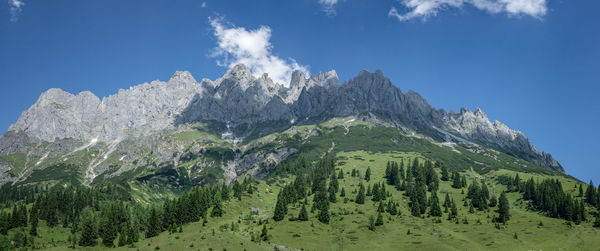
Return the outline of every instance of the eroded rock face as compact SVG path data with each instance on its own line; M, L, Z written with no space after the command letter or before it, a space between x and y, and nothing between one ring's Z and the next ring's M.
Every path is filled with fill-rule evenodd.
M204 79L199 83L187 71L176 72L168 82L154 81L129 88L101 100L88 91L73 95L58 89L51 89L41 95L37 102L27 110L0 140L0 154L9 154L25 147L25 143L37 141L53 142L67 138L88 142L96 140L106 142L122 141L128 138L155 134L186 124L201 121L213 121L227 125L237 137L244 137L254 133L264 134L284 129L293 124L321 121L332 117L368 114L382 120L389 121L403 128L426 135L435 140L459 139L480 144L485 144L525 159L543 167L563 171L562 166L549 154L537 151L521 132L512 130L498 121L491 122L479 108L474 111L463 109L458 113L436 110L416 92L402 93L380 70L373 73L362 71L353 79L341 84L335 71L317 74L307 78L298 71L293 73L289 87L275 84L266 74L256 79L245 65L237 65L216 81Z

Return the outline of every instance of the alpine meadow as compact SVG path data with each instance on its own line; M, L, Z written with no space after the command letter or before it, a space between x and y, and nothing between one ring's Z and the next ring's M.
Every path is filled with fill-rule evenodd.
M598 101L589 94L598 92L598 62L589 58L600 53L600 34L590 25L583 34L569 26L582 24L574 16L597 20L596 16L583 10L600 8L597 3L559 3L553 0L517 0L447 1L427 0L364 2L352 0L276 1L126 1L64 1L9 0L2 17L0 55L2 121L9 127L0 138L0 250L452 250L600 250L600 186L595 155L599 135L596 130ZM485 108L450 110L440 109L459 104ZM163 79L131 85L123 83L156 77ZM315 68L338 66L337 70L314 73ZM543 152L533 141L551 145ZM503 118L504 123L487 116Z

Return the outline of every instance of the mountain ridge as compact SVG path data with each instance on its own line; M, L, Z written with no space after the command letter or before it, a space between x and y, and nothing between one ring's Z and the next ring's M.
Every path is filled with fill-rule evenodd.
M292 126L324 121L333 117L362 116L366 120L382 122L398 128L407 133L423 136L437 142L450 142L485 145L525 160L541 167L564 172L563 167L549 154L537 151L521 131L515 131L498 121L491 122L479 107L473 111L464 108L458 113L433 108L424 98L414 91L404 93L378 70L373 73L363 70L354 78L340 83L335 71L313 75L307 78L299 71L293 72L289 87L274 83L266 74L257 78L252 75L246 66L238 64L216 80L202 79L199 83L188 71L177 71L167 82L154 81L119 90L116 94L101 99L87 91L74 95L55 88L42 93L36 103L26 110L0 139L0 156L27 150L27 144L49 142L59 145L64 152L83 147L73 141L89 142L88 146L102 141L113 148L105 156L116 149L120 142L144 137L155 138L168 130L173 130L193 123L211 121L219 124L215 132L235 138L246 138L255 135L259 136L284 130Z

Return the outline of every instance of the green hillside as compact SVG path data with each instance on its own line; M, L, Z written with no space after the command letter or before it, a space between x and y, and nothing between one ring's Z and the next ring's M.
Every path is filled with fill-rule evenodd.
M101 250L109 247L126 250L267 250L277 249L306 250L596 250L600 244L598 207L600 199L597 189L562 173L549 170L487 147L469 144L441 144L416 136L410 136L395 128L378 126L348 119L337 119L320 124L300 126L235 145L203 130L179 132L168 137L191 144L209 140L212 153L174 165L160 165L160 169L151 170L140 167L117 176L100 177L90 189L81 185L83 168L76 163L90 157L82 152L76 154L65 163L49 161L52 165L35 171L17 185L2 187L1 194L0 230L9 228L6 235L0 234L0 250L22 247L53 250L69 250L75 238L75 249ZM234 154L245 155L283 147L298 149L286 160L277 164L267 177L259 180L243 175L232 181L228 186L222 185L225 177L219 163L232 159ZM85 222L91 218L97 236L95 245L83 247L81 241L84 236ZM499 219L499 199L504 191L508 200L510 218L506 221ZM398 164L402 172L396 181L389 176L390 163ZM556 190L543 190L542 182L551 180L565 194L556 194ZM298 197L295 188L299 176L308 192ZM435 216L432 204L433 192L437 196L442 216ZM550 193L569 205L545 201L544 193ZM367 190L363 205L356 201L361 185ZM452 217L451 206L445 210L446 195L456 205L456 215ZM191 168L198 162L214 163L201 171ZM251 170L272 170L268 163L258 163ZM297 219L304 204L309 219L303 222ZM15 163L27 163L22 155L7 157ZM39 219L36 235L30 234L34 217ZM278 200L282 200L287 212L276 211ZM119 241L130 232L136 236L135 240ZM470 199L473 183L481 188ZM386 192L379 195L372 194L376 187L379 192L383 186ZM557 213L546 210L548 205L557 207ZM371 224L371 218L376 221L381 214L381 224ZM536 189L531 198L527 197L531 186ZM424 205L424 210L420 212L415 200ZM332 193L333 183L338 183L338 188ZM148 153L148 163L152 162L152 153ZM189 175L192 171L200 173L197 177ZM325 211L328 217L325 223L322 217ZM519 182L512 181L518 173ZM106 242L104 236L115 239Z

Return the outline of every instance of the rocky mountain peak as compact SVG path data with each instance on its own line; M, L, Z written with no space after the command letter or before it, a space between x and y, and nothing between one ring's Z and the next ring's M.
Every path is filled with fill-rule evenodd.
M222 77L225 78L230 79L241 82L249 82L255 79L251 72L249 68L243 64L238 64L226 72L226 74Z
M168 82L171 83L196 83L196 81L189 71L176 71L172 76Z

